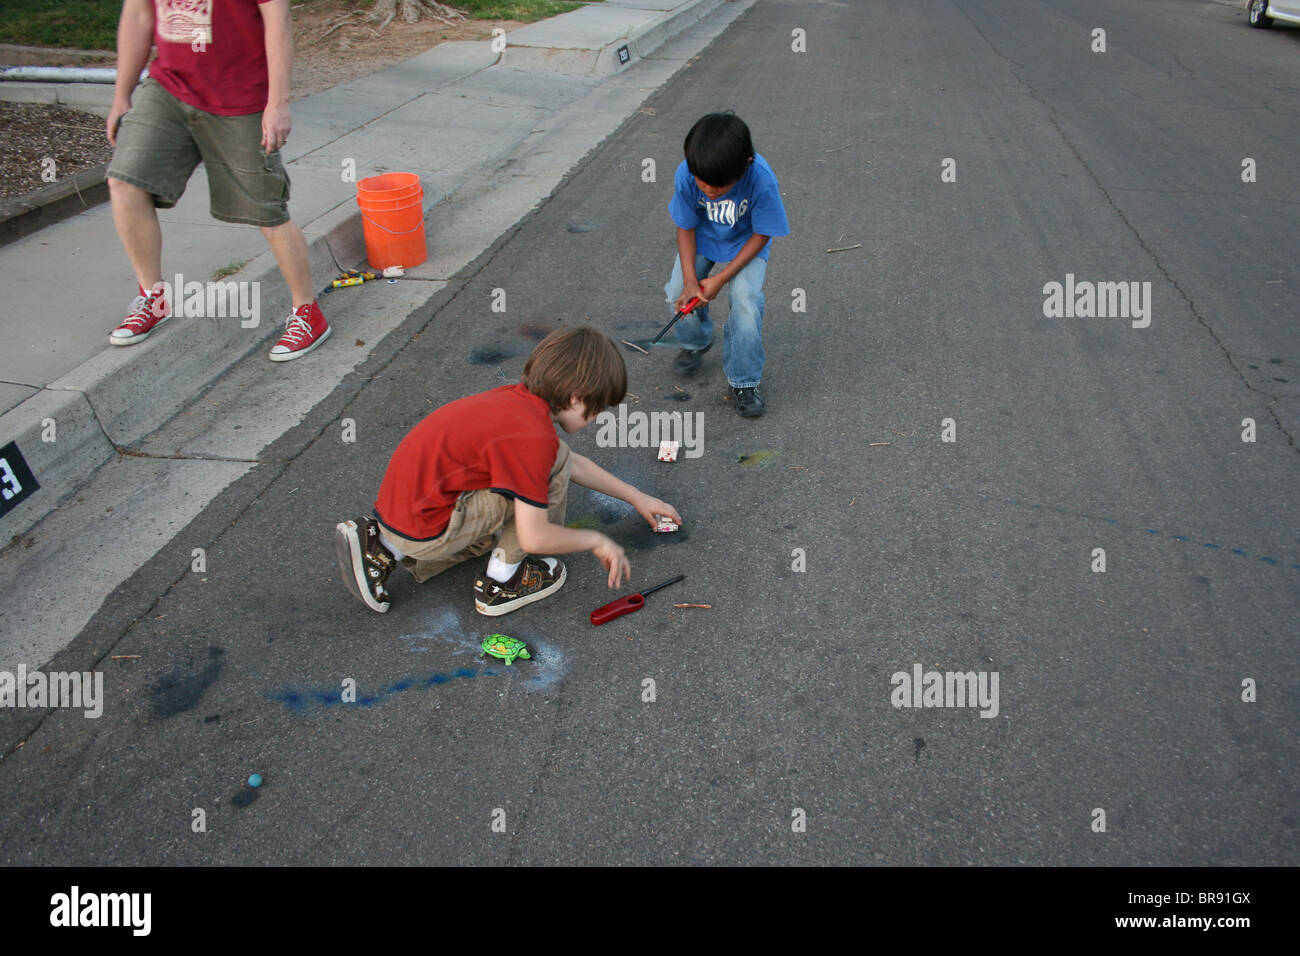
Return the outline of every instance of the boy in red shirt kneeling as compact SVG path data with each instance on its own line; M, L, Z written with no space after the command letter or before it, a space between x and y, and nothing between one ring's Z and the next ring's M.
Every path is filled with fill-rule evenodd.
M615 589L630 578L630 565L623 549L602 532L564 528L568 481L628 502L654 528L658 514L682 523L676 508L621 481L569 447L555 434L554 423L571 435L592 422L603 409L623 401L627 385L626 366L614 343L600 331L585 327L552 332L531 352L519 385L505 386L450 402L427 416L398 444L379 489L373 518L363 517L336 525L338 559L346 587L370 608L383 613L391 604L384 583L399 561L420 583L467 559L492 553L485 573L474 582L475 610L486 615L502 615L557 592L567 578L564 564L556 558L533 556L591 551L606 569L608 586Z

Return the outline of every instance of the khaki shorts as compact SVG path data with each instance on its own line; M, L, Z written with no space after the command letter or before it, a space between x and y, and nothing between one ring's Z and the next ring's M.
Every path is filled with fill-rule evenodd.
M288 222L289 179L278 151L267 155L261 150L262 112L240 116L225 116L208 113L177 100L152 79L145 80L134 93L132 107L122 119L107 176L151 192L156 208L171 208L179 200L194 169L203 161L209 182L211 216L221 221L271 227Z
M404 553L399 562L421 583L466 560L487 554L497 547L502 549L504 562L514 564L524 559L528 553L519 545L514 516L514 501L484 488L460 494L444 533L429 541L416 541L402 537L381 524L383 534ZM564 524L567 507L567 493L570 477L570 448L561 439L549 478L548 497L548 520L555 524Z

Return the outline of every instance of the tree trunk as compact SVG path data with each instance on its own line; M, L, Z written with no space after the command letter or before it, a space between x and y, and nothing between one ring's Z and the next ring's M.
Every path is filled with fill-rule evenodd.
M450 24L466 18L464 13L434 0L377 0L369 20L386 23L398 16L406 23L415 23L425 17Z

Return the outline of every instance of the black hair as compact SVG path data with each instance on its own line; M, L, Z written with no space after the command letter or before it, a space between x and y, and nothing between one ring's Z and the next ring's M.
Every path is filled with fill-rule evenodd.
M744 174L754 154L750 131L747 125L731 111L708 114L697 121L687 134L684 143L685 158L690 172L708 185L721 188L737 182Z

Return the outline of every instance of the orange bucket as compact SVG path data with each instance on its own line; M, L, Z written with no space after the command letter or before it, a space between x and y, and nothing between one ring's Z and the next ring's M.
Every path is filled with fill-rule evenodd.
M357 185L357 200L363 219L363 230L368 262L371 268L381 270L395 265L408 269L427 261L427 251L422 204L423 191L416 173L384 173L361 180Z

